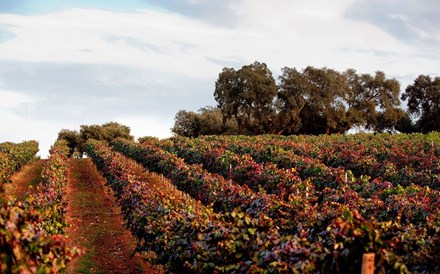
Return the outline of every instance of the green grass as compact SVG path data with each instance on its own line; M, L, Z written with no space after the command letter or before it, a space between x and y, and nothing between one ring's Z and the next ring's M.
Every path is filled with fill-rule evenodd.
M90 244L86 245L87 250L85 254L78 259L77 266L77 270L76 268L77 273L82 273L86 274L93 273L104 273L95 263L92 257L96 255L95 254L94 250L90 249Z

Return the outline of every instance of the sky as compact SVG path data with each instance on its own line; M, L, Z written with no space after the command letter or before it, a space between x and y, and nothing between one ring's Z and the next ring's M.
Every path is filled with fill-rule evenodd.
M61 129L79 130L80 125L101 124L114 121L127 125L135 137L150 136L165 138L170 136L175 114L182 109L196 111L203 106L216 106L213 94L217 77L224 67L240 68L255 61L266 63L276 79L284 67L294 67L300 70L308 66L326 67L342 71L352 67L360 73L372 73L380 69L390 78L400 80L402 92L419 75L440 76L440 7L437 0L185 0L0 0L0 142L8 141L19 142L32 139L40 142L40 156L45 157Z

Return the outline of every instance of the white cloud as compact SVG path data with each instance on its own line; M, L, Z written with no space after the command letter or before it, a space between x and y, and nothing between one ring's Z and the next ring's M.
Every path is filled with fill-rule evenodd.
M0 99L1 97L0 104L0 108L9 109L14 108L22 104L27 103L32 103L36 101L36 98L30 97L32 96L25 95L15 92L6 90L2 90L0 86Z
M114 64L146 67L161 71L172 72L190 76L202 74L207 68L213 71L218 69L205 59L202 47L210 47L223 40L229 40L228 37L235 36L232 32L205 26L200 23L187 19L175 14L170 14L153 11L146 11L135 13L123 13L95 10L74 9L67 11L36 16L3 15L0 24L7 22L15 26L8 31L15 33L16 37L0 45L0 58L7 60L16 60L40 62L64 62ZM140 46L143 43L159 50L153 50ZM110 37L121 37L126 39L111 41ZM138 41L138 45L127 42L131 39Z
M347 10L347 15L354 20L362 20L379 27L383 29L401 41L408 44L413 45L420 46L424 44L431 44L432 49L435 43L438 49L440 42L440 31L438 27L440 23L440 18L438 15L440 11L440 7L437 0L356 0Z
M377 27L363 22L354 22L344 18L340 15L351 1L344 0L328 3L324 1L315 2L303 1L288 2L279 0L268 6L267 2L246 0L235 6L236 12L242 15L238 27L231 29L206 25L194 20L179 15L147 10L136 13L127 13L104 11L89 9L75 9L57 13L35 16L4 15L2 20L16 26L9 29L16 37L0 45L0 59L40 62L62 62L112 64L143 67L169 73L174 73L195 79L216 75L222 67L209 61L213 59L230 60L242 60L243 65L256 60L267 62L270 67L277 70L286 65L291 66L324 65L328 66L371 63L375 67L380 64L379 58L369 55L374 51L394 52L399 57L410 54L411 50ZM342 48L351 48L365 50L366 54L349 55L345 59L345 52L337 51Z
M384 58L374 55L374 52L391 52L396 55L395 59L399 59L403 56L410 54L412 49L402 44L393 37L381 29L371 24L349 20L343 17L344 10L354 1L289 1L277 0L268 5L260 1L245 0L241 6L244 26L250 33L254 33L259 45L252 49L257 52L264 52L270 62L280 66L291 66L304 67L308 65L325 66L343 69L350 67L373 71L383 68L378 67ZM357 52L347 52L347 49L355 50Z

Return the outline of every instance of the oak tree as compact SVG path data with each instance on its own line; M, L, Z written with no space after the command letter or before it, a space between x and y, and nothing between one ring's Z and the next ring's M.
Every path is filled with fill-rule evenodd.
M432 131L440 131L440 77L431 78L429 75L420 75L415 79L413 84L407 87L401 97L404 101L408 100L408 112L417 117L416 126L418 130L424 133Z
M236 119L238 126L238 131L243 134L249 134L254 135L269 132L274 125L274 101L277 91L276 84L271 72L265 63L254 62L254 63L243 67L237 71L232 68L224 68L220 74L216 82L214 96L219 108L223 115L223 122L225 123L232 118Z

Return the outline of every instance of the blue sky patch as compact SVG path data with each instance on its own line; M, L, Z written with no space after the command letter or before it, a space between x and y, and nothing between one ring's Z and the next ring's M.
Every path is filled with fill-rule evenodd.
M17 36L13 33L8 31L0 30L0 43L4 43L10 40L15 38Z
M147 1L141 0L126 0L122 1L118 0L96 0L92 1L88 0L78 0L74 2L66 0L22 0L18 1L0 1L0 13L10 13L24 15L44 14L46 13L59 11L74 8L90 8L103 9L115 11L133 11L139 9L159 9L158 7L148 3Z

